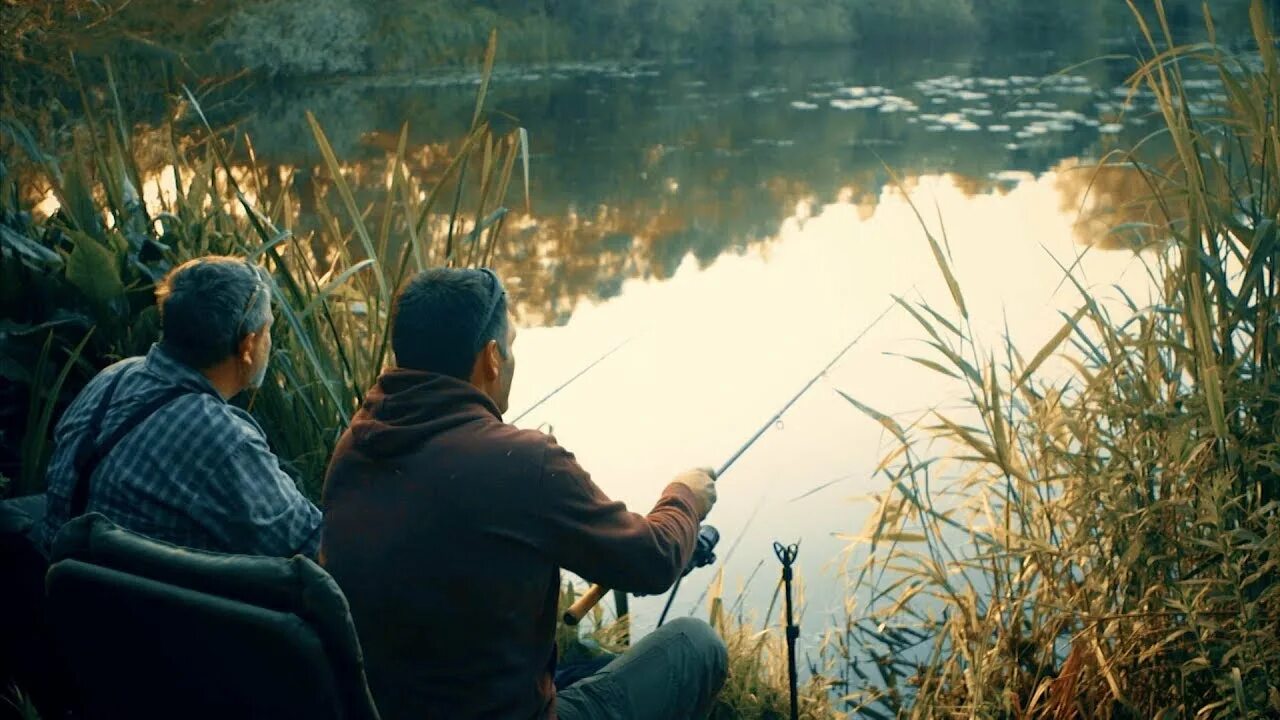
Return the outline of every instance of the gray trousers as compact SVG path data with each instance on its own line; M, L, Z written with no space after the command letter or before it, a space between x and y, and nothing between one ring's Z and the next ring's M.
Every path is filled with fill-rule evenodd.
M621 720L702 718L706 716L726 677L728 665L727 650L722 640L706 622L685 617L673 620L643 638L625 653L594 674L575 683L557 694L557 717L561 720Z

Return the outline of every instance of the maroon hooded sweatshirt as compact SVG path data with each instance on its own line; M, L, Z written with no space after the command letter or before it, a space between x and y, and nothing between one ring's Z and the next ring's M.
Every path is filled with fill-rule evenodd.
M339 442L328 470L323 496L324 520L321 560L347 596L365 656L368 680L384 719L409 718L555 718L555 630L561 567L608 587L651 595L667 590L685 567L695 546L698 523L695 498L685 485L672 482L647 517L628 511L623 503L609 500L568 452L547 435L504 424L493 401L467 382L436 374L396 369L383 374Z

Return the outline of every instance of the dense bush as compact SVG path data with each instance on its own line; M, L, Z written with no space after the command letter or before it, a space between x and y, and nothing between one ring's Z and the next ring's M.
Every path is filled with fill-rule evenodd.
M263 3L241 5L229 18L220 37L214 44L214 52L226 52L237 65L271 76L323 75L364 72L370 68L369 57L375 28L362 4L339 0L272 0Z

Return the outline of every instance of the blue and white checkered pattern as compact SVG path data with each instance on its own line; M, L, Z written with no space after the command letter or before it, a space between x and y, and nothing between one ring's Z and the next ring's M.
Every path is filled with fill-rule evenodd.
M59 528L69 519L76 448L91 430L100 442L139 407L176 386L191 391L174 399L128 433L99 465L90 482L88 511L101 513L119 525L150 537L187 547L223 552L274 556L315 555L319 542L322 513L300 493L269 448L263 431L250 414L225 402L203 374L181 363L156 344L145 357L128 358L109 367L92 380L70 406L55 429L55 447L48 471L48 510L36 537L47 549ZM123 373L101 427L87 428L113 376Z

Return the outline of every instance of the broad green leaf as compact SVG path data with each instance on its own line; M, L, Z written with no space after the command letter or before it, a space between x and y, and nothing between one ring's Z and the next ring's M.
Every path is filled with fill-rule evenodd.
M71 235L76 243L67 262L66 271L67 279L87 298L96 305L105 308L124 295L124 286L120 276L119 259L115 253L85 233L76 232Z

